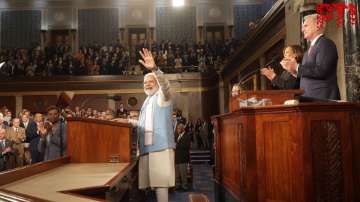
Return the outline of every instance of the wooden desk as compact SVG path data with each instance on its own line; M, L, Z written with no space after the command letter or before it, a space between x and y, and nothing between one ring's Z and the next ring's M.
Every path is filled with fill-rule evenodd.
M216 196L216 201L280 201L284 202L341 201L360 201L360 123L360 106L352 103L308 103L295 106L245 107L231 113L212 117L215 127L216 162L215 166Z
M136 169L136 161L131 161L130 154L131 130L130 125L107 121L103 121L86 119L72 119L68 121L68 156L51 161L44 162L21 168L4 172L0 174L0 200L11 201L68 201L129 201L131 197L130 191L136 191L137 176ZM119 162L109 163L110 159L115 156Z

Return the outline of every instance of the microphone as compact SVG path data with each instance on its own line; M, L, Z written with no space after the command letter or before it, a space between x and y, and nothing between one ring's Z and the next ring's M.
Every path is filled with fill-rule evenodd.
M265 67L272 66L276 66L279 61L279 60L281 56L279 55L275 55L277 56L272 57L270 61L265 64Z

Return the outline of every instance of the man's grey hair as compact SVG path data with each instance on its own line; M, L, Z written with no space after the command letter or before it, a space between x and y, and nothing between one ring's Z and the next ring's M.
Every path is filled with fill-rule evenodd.
M317 24L318 17L319 18L323 17L322 16L316 13L315 14L311 14L304 17L304 21L307 19L311 19L313 21ZM322 23L322 27L319 27L319 31L322 33L324 33L326 28L326 22L325 19Z
M159 82L155 73L151 72L149 73L147 73L144 77L144 82L146 78L149 77L153 77L156 81L157 85L160 86L159 83Z
M149 73L148 73L144 76L144 80L148 77L152 76L153 77L156 79L156 74L152 72Z

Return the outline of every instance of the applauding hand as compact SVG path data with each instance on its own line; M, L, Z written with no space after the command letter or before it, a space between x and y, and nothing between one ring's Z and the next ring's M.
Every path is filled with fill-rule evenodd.
M273 80L274 79L276 75L273 69L274 68L268 67L266 68L262 68L260 71L262 75L266 76L269 80Z
M293 75L296 75L297 73L297 63L295 59L295 58L290 59L286 59L284 58L280 63L284 69Z

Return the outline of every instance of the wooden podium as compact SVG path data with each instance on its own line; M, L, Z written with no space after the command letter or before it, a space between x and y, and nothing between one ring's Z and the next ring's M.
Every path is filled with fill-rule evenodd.
M91 119L71 119L67 121L67 148L68 156L51 161L44 162L21 168L0 173L0 201L36 201L131 201L136 201L137 181L136 160L131 161L131 125L114 122Z
M243 107L226 114L212 117L215 130L215 161L216 201L260 201L304 202L321 201L345 201L349 202L360 201L360 105L352 103L303 103L291 106L277 105L262 107Z

